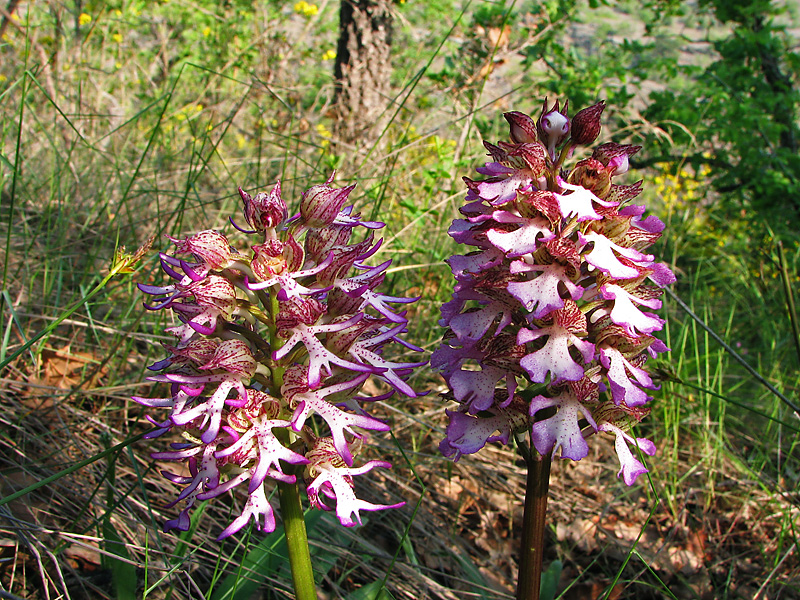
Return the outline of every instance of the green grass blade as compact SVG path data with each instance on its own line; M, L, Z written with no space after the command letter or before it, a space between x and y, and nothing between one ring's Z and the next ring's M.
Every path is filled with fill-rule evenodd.
M263 538L244 558L239 569L234 573L229 574L215 590L211 596L211 600L246 600L254 594L264 581L275 576L280 567L288 563L288 553L286 537L282 528ZM322 510L305 511L305 521L309 532L313 531L323 514Z
M347 600L394 600L394 596L384 587L383 581L375 581L360 588L354 592L347 596Z

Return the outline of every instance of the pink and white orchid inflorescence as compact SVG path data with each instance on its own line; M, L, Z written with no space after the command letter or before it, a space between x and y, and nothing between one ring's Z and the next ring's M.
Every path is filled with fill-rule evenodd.
M139 285L140 289L153 297L148 309L171 309L181 323L167 330L178 341L165 347L170 356L149 368L161 372L148 380L169 384L168 398L133 398L145 406L171 411L148 437L178 432L185 440L153 455L157 460L187 462L188 475L163 474L184 488L172 505L184 500L185 508L164 529L189 529L189 511L197 501L215 498L244 483L249 496L240 515L221 533L220 539L233 534L253 519L258 530L274 531L276 521L269 499L268 480L293 483L300 468L312 507L334 511L345 527L360 523L360 511L391 508L358 499L354 493L353 477L390 464L377 459L354 465L367 431L387 431L390 425L366 414L363 403L385 399L397 391L413 398L416 394L406 381L412 370L425 362L396 362L382 356L387 344L399 344L416 352L422 351L399 337L407 330L406 312L398 312L390 305L411 303L416 299L388 296L378 291L391 260L371 267L365 262L380 249L372 232L385 224L365 221L346 204L353 187L333 188L333 175L325 184L313 186L303 194L299 214L289 218L279 182L270 192L252 196L240 189L245 219L256 241L245 254L234 249L223 234L208 230L175 242L175 256L161 254L162 268L174 282L166 286ZM359 389L373 375L394 388L386 395L371 398L359 397ZM359 241L350 241L358 228L369 232Z
M548 108L546 100L538 121L517 111L504 114L510 125L510 143L485 144L492 161L477 170L487 178L477 182L464 177L468 190L462 218L454 221L448 233L459 243L474 247L474 251L448 259L456 282L452 300L443 305L440 324L447 328L443 344L432 354L431 365L441 371L459 408L449 411L447 434L439 449L453 459L479 451L488 441L508 443L510 436L530 432L532 446L543 456L554 454L577 461L588 455L587 437L602 431L614 436L624 482L630 486L646 469L635 456L632 446L651 456L656 448L648 439L632 437L631 427L649 413L647 390L657 389L644 367L645 360L669 349L654 334L665 322L648 310L660 309L662 289L676 280L671 270L645 252L660 236L665 225L654 216L644 216L645 207L629 202L641 193L641 181L630 185L613 183L613 178L626 172L639 146L605 143L597 146L589 157L565 166L577 147L591 144L598 138L603 101L568 117L567 105Z

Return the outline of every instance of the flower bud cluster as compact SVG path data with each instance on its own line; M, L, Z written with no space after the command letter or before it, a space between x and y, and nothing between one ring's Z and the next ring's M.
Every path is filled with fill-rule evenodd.
M220 539L235 533L253 519L258 530L274 531L276 521L268 497L268 480L295 484L298 474L304 478L312 507L335 511L342 525L360 524L360 511L390 508L356 498L352 477L391 464L376 459L355 467L367 431L387 431L390 425L368 415L361 404L390 397L396 390L412 398L417 393L405 382L413 369L425 362L396 362L384 357L384 349L393 343L421 352L400 337L407 329L406 312L397 312L391 305L411 303L417 299L388 296L378 291L391 260L372 267L365 262L380 249L372 232L385 224L361 220L346 203L353 186L333 188L333 175L325 184L313 186L303 195L299 214L289 219L279 183L270 192L252 196L240 189L244 216L255 241L245 253L232 248L224 234L208 230L175 242L175 255L161 254L162 269L174 282L165 286L139 285L141 290L152 297L149 310L172 309L179 324L167 330L178 341L165 347L170 356L149 368L157 373L148 380L169 384L168 398L133 398L142 405L170 411L149 437L178 432L184 441L153 455L155 459L188 463L188 476L164 472L166 477L184 487L172 505L184 501L179 517L166 523L165 529L189 529L189 511L197 501L215 498L244 483L249 497L240 515L221 533ZM373 375L394 389L378 398L359 397L359 389ZM358 229L369 232L357 241L353 240Z
M506 113L512 143L485 144L492 160L477 170L487 178L479 181L464 178L468 188L465 205L459 210L465 218L455 220L448 233L459 243L474 247L474 251L447 259L456 281L452 300L442 306L440 324L447 328L442 345L434 352L430 365L441 371L459 408L448 412L450 421L440 451L452 458L479 451L488 441L508 442L510 436L530 432L531 443L540 454L580 460L588 455L587 437L603 431L613 435L624 481L630 486L646 469L631 451L631 445L651 456L656 449L649 440L633 437L627 432L648 413L649 390L657 389L643 363L668 348L654 335L665 322L649 311L660 308L663 288L676 280L670 269L645 252L660 236L665 225L654 216L644 216L645 207L629 202L641 193L641 181L631 185L613 183L613 178L627 170L629 157L641 147L606 142L568 169L564 163L576 146L592 143L599 136L602 102L581 111L570 121L566 106L549 108L546 101L538 122L519 112Z

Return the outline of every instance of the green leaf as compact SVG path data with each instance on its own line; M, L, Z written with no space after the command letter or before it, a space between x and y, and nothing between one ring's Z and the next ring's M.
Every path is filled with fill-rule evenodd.
M546 571L542 575L540 587L540 596L541 600L553 600L556 596L557 588L563 565L561 561L555 560L550 565Z
M478 568L474 564L469 556L465 551L460 553L454 553L455 557L461 565L466 579L475 585L474 595L484 600L489 599L485 591L488 589L485 579Z
M105 555L103 561L104 565L111 570L115 597L119 600L136 600L137 579L136 568L132 562L123 541L109 519L104 519L103 526L104 546L109 555Z

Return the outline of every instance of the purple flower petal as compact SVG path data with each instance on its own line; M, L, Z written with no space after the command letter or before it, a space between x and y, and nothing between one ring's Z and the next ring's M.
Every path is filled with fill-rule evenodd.
M656 451L656 447L651 441L644 438L635 438L625 433L618 427L607 422L599 426L598 430L613 433L615 436L615 447L621 466L617 476L622 476L626 485L630 486L634 484L639 475L649 471L640 461L636 459L628 446L629 443L636 445L644 453L650 456L654 455Z
M568 458L576 461L586 457L588 453L588 445L583 436L579 422L580 417L585 418L591 427L596 430L597 426L588 409L569 392L565 392L554 398L547 398L540 395L532 399L530 409L531 418L540 410L554 406L558 409L555 415L542 421L537 421L532 427L532 441L537 451L542 455L553 454L560 448L562 458Z

